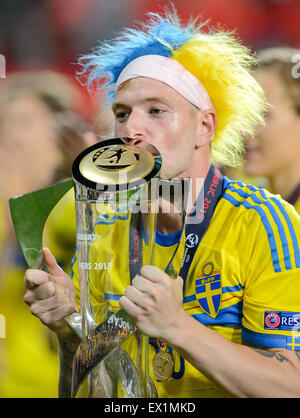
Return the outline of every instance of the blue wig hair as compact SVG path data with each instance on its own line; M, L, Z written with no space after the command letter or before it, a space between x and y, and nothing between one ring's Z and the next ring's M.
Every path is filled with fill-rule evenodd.
M172 52L190 40L198 31L193 22L185 26L180 23L177 13L174 8L172 15L167 13L164 17L154 13L149 13L149 20L136 29L127 28L111 42L101 42L90 54L80 57L78 61L82 68L82 71L78 72L78 76L86 76L86 84L89 89L93 86L99 87L99 84L104 82L103 86L110 100L114 98L113 87L123 69L133 60L144 55L159 55L167 57L171 56Z

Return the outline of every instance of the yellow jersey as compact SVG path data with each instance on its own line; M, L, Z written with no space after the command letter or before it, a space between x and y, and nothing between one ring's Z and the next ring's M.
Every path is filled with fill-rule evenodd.
M222 193L213 213L209 226L199 244L192 260L184 285L183 304L185 311L197 321L209 327L234 343L240 344L244 342L266 347L280 347L291 350L300 350L300 283L299 279L300 257L299 247L300 237L300 218L293 207L279 197L271 194L265 190L243 184L224 177ZM93 263L101 263L102 269L115 269L116 280L107 287L105 280L100 279L92 285L98 289L92 291L99 299L99 313L101 310L100 305L108 304L111 311L119 309L118 301L130 282L128 264L129 252L128 248L130 217L128 212L106 221L103 219L95 228L95 236L99 238L99 243L109 229L112 239L104 245L106 257L101 254L101 260L92 259ZM150 375L158 391L159 397L226 397L231 395L215 383L210 380L169 347L174 359L174 371L172 377L164 382L159 381L153 376L151 368L152 358L159 349L156 340L150 338ZM155 246L154 265L164 270L176 247L180 234L164 235L157 232ZM179 272L186 245L195 245L196 237L185 236L185 231L173 265ZM78 266L76 253L72 265L72 278L76 288L79 302ZM118 266L114 265L113 258L115 253L122 253Z

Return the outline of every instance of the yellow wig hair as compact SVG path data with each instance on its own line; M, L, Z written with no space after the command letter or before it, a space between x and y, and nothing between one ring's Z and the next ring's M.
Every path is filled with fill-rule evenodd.
M203 84L214 105L217 116L217 124L214 139L212 143L212 156L214 161L225 166L235 166L239 164L244 147L244 134L254 135L256 125L263 124L266 105L263 91L251 74L250 70L255 63L255 60L246 48L237 41L232 34L221 32L210 34L200 34L195 36L188 42L173 52L171 57L179 62Z

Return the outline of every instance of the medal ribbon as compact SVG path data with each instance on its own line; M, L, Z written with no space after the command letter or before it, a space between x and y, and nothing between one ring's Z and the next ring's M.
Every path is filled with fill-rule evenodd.
M185 229L185 238L180 245L174 260L174 264L175 268L185 282L195 254L206 231L211 221L215 208L223 192L223 174L213 165L211 165L205 180L201 191L198 196L194 209L188 216ZM129 235L129 259L130 281L139 273L142 266L142 249L141 216L133 216L131 220ZM180 264L179 259L182 260Z
M216 206L223 192L223 174L213 165L211 165L201 191L198 196L195 206L195 209L188 216L185 229L185 241L183 241L184 246L183 255L182 250L177 252L179 256L182 255L182 260L179 274L185 282L195 254L203 237L207 230L212 218ZM197 217L198 222L195 221Z

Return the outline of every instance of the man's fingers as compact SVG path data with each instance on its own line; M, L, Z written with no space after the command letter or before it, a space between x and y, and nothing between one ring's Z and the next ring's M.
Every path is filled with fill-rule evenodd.
M155 295L155 291L153 286L153 282L141 276L137 275L132 281L132 285L141 292L143 293L147 293L148 295L153 296Z
M40 270L36 270L30 269L26 271L24 281L25 288L29 290L36 288L36 287L41 285L51 280L51 276L47 273Z
M39 300L31 305L30 308L31 313L36 316L39 316L43 313L54 310L58 308L62 305L62 302L58 295L55 295L51 297L43 300Z
M151 281L156 282L157 282L161 281L162 275L165 272L162 272L162 270L154 266L150 265L146 265L141 268L140 275Z
M157 267L155 266L150 265L146 265L141 268L140 275L150 282L156 283L157 284L161 284L165 287L166 286L167 288L171 286L172 287L174 282L175 284L176 282L177 289L182 290L183 286L183 279L179 276L178 275L176 279L173 279L166 273Z
M50 274L46 272L39 270L30 269L26 271L24 281L25 289L30 290L47 282L53 280L51 275L56 276L66 276L64 272L58 265L54 257L48 248L44 247L43 250L44 257L50 272Z
M56 261L49 249L44 248L43 253L50 272L50 274L40 270L27 270L25 274L25 284L26 292L24 298L25 303L29 305L31 313L37 317L44 324L61 336L70 335L70 329L64 318L70 314L78 311L75 299L75 287L71 280L62 269L58 266Z
M122 309L126 311L131 317L136 318L138 317L138 315L142 314L142 309L140 308L134 303L125 296L122 296L119 300L119 304L121 308Z
M55 257L52 254L50 250L46 247L44 247L43 250L44 257L48 267L51 274L55 276L56 275L65 275L64 271L60 268L56 261Z
M48 281L30 290L27 290L26 295L25 293L24 299L25 303L29 304L34 302L36 300L43 300L51 297L55 295L56 291L56 287L54 282L52 281Z
M60 328L62 327L62 320L67 316L75 312L77 312L76 311L75 307L71 304L65 304L62 306L58 306L57 308L52 310L48 310L44 312L41 312L38 316L42 323L50 328L55 331Z
M144 297L144 294L137 289L133 286L128 286L125 291L125 296L131 301L136 304L141 304Z
M170 276L166 273L157 267L152 265L146 265L142 267L140 271L140 275L151 281L156 282L162 282L170 279Z
M182 278L180 277L182 276L178 276L175 280L176 280L179 291L182 293L184 282Z

